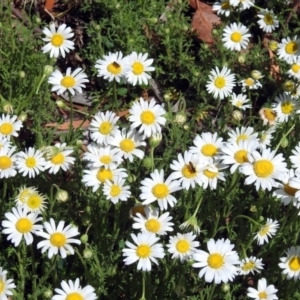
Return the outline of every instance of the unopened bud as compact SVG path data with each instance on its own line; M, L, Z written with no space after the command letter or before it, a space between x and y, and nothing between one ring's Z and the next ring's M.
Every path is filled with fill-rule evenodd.
M90 259L93 255L93 251L91 249L87 248L85 249L84 249L83 253L83 257L86 259Z
M35 17L35 21L38 25L39 24L42 22L41 18L37 17Z
M82 222L84 226L88 226L90 224L91 220L90 215L88 213L84 213L82 217Z
M293 81L289 80L288 80L284 82L282 86L283 90L286 92L290 92L294 91L295 87L295 83Z
M183 112L179 112L175 115L175 119L174 122L180 125L182 125L186 122L187 118L186 114Z
M151 169L153 165L152 163L152 159L149 157L145 157L142 162L143 167L147 169Z
M156 24L158 21L159 20L155 17L147 19L150 20L148 21L154 24Z
M289 144L289 142L286 136L285 136L281 139L280 144L280 145L282 148L286 148Z
M21 122L25 122L27 120L28 116L26 112L21 112L19 116L18 115L18 120L23 121Z
M43 293L44 298L48 299L52 298L53 294L52 290L49 289L47 290Z
M19 71L19 73L18 74L20 78L24 78L26 75L27 74L23 71Z
M221 288L224 293L228 293L230 290L230 284L226 283L224 284L222 284Z
M136 180L137 179L135 175L133 174L129 174L127 178L127 181L130 183L134 183Z
M188 131L190 128L188 124L184 124L183 129L186 131Z
M68 107L65 103L65 102L61 100L58 100L55 102L58 107L62 109L66 109Z
M251 73L251 77L256 80L258 80L264 77L261 72L257 70L253 70Z
M67 202L69 198L69 195L67 191L60 189L56 194L56 200L59 202Z
M157 134L153 134L149 139L149 143L152 148L156 148L160 143L162 139L162 134L160 133L155 133Z
M80 238L81 242L84 244L86 244L88 241L88 235L87 234L83 234Z
M246 56L243 54L242 54L238 56L238 61L241 65L242 64L246 62Z
M47 77L51 75L53 72L53 67L49 65L46 65L44 68L44 73L43 71L44 76L48 76Z
M12 114L13 112L13 107L12 103L9 102L5 100L6 101L2 101L2 105L3 111L9 114Z
M233 120L240 121L243 119L243 114L242 112L238 110L234 110L232 113L232 117L235 119Z
M273 51L273 52L277 50L278 48L278 42L274 40L273 40L269 42L269 49Z
M170 101L172 97L171 98L171 93L167 92L169 93L165 93L164 96L165 101Z

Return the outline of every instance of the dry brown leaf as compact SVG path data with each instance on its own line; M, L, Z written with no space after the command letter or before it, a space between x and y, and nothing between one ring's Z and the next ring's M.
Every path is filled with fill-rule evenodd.
M199 39L209 44L211 44L214 42L214 38L212 36L212 30L214 25L217 25L221 23L220 19L217 15L213 13L212 8L211 6L197 0L190 0L190 4L194 9L195 7L196 11L193 17L192 22L192 27L197 31Z
M286 21L286 24L288 24L294 13L298 13L298 12L300 8L300 0L294 0L292 5L293 7L293 8L288 17Z

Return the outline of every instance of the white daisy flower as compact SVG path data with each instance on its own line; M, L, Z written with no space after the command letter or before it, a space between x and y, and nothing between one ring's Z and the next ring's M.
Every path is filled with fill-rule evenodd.
M119 130L111 140L110 143L111 146L115 146L119 153L121 153L124 159L128 159L132 164L134 157L136 155L139 159L143 159L145 152L137 147L146 146L146 142L144 141L143 136L138 134L135 130L131 130L127 131L124 127L121 132Z
M158 133L161 133L162 128L160 127L165 125L167 119L163 116L167 113L162 106L156 103L154 98L151 99L150 102L146 101L142 98L140 98L140 101L135 101L132 106L129 110L129 120L132 124L131 125L131 129L135 129L139 127L139 133L143 133L145 137L149 137Z
M159 235L166 235L168 231L173 231L173 227L171 227L175 224L171 222L172 218L169 213L170 212L167 212L161 215L159 215L159 210L160 209L156 208L153 209L147 206L144 208L145 215L140 214L142 213L137 213L135 217L132 219L136 222L131 226L135 229L139 229L143 232L147 232Z
M223 36L222 40L224 43L224 47L231 50L241 51L242 49L246 49L249 43L249 39L251 36L247 27L240 23L232 23L225 27L223 31Z
M113 136L119 131L118 127L116 124L119 119L119 118L115 113L110 111L106 111L105 113L99 111L93 118L91 122L89 127L89 131L91 131L91 136L92 140L99 144L105 145L105 146L109 145L112 137Z
M288 75L289 76L294 78L298 80L300 80L300 57L299 57L291 64L290 68L287 73Z
M292 154L294 154L290 156L289 159L292 165L292 169L293 167L295 170L295 172L300 172L300 142L296 145L295 149L292 150Z
M97 68L98 73L97 77L102 77L110 82L114 80L117 82L120 82L120 79L128 72L129 68L128 62L126 57L123 58L123 56L122 52L110 53L110 51L108 55L104 55L102 59L97 60L96 63L95 68Z
M230 172L232 174L243 164L250 161L248 161L248 154L251 154L256 148L257 144L256 142L252 140L252 141L245 140L238 143L226 143L222 148L222 152L225 154L219 157L222 159L222 163L226 165L231 165Z
M239 82L240 85L242 85L242 92L247 92L247 90L255 90L262 87L262 85L259 80L256 80L250 77L245 79L244 79Z
M59 295L55 295L50 299L55 300L67 300L65 299L72 300L96 300L97 298L96 293L95 295L95 290L92 286L88 285L82 288L80 285L80 281L77 277L75 281L69 280L68 282L63 280L61 284L62 289L55 288L55 292Z
M6 220L2 221L2 225L4 228L2 231L3 234L8 234L7 240L11 240L15 247L16 247L20 244L23 237L24 237L26 245L29 245L33 243L33 233L35 234L38 230L42 230L43 226L36 223L43 219L42 217L38 217L38 213L29 212L27 208L17 207L12 207L12 212L5 213Z
M13 294L14 293L10 290L16 288L16 286L13 279L7 279L7 275L6 277L7 271L3 270L1 266L0 268L0 287L1 285L0 294L0 299L3 300L7 300L12 298L6 296L12 296Z
M85 152L82 159L85 160L89 161L88 166L90 169L103 167L108 168L112 167L113 166L118 166L123 162L122 153L117 149L110 146L102 146L94 143L87 145L87 152Z
M244 183L248 185L254 183L256 187L256 190L262 189L271 191L272 187L277 187L277 183L274 179L280 180L284 174L288 172L286 167L286 163L282 154L275 154L277 153L268 148L267 148L262 151L262 155L257 151L253 151L248 157L249 162L244 163L240 168L240 172L247 176Z
M26 202L29 195L37 192L37 189L34 187L30 187L22 186L18 189L18 193L15 199L16 205L19 206L23 206Z
M248 99L246 95L241 94L235 95L237 94L233 93L231 95L230 103L231 101L232 105L242 110L246 110L248 108L252 108L252 105L247 103L251 100L249 99Z
M48 42L45 46L42 47L43 54L44 53L50 52L50 57L54 57L57 58L61 52L61 54L63 58L65 57L65 53L69 53L69 51L74 49L74 43L75 42L68 40L74 36L74 34L71 28L66 26L66 24L61 24L56 31L55 24L51 22L49 29L44 27L43 32L46 36L43 40L43 41Z
M277 220L273 220L269 218L267 218L267 220L266 224L262 226L256 235L255 234L254 240L257 239L257 241L258 245L262 245L266 242L267 244L269 241L269 236L270 238L274 235L275 235L279 226L279 224Z
M86 74L85 74L81 68L76 68L71 74L71 68L67 68L66 73L64 76L59 70L55 70L51 75L48 80L48 84L49 82L53 86L51 90L52 92L56 92L58 96L59 95L62 94L66 91L68 91L73 95L75 95L75 92L82 93L82 88L85 88L85 82L89 82L89 81Z
M225 181L225 177L224 172L219 172L223 169L227 168L227 165L223 165L217 161L214 163L211 162L209 163L203 167L200 173L200 177L202 181L202 185L205 190L209 186L211 190L212 189L216 189L218 180L220 180Z
M208 83L206 84L206 88L208 92L208 93L213 94L214 99L220 98L220 100L224 100L223 99L231 94L232 90L235 85L235 75L231 73L230 69L226 67L223 67L221 72L217 66L216 68L211 70Z
M286 274L287 275L287 279L292 279L293 277L295 281L299 280L300 276L300 246L296 246L296 247L293 246L286 250L286 255L285 257L281 257L280 260L279 266L282 270L283 268L282 274Z
M151 77L148 73L153 71L156 69L152 66L153 60L154 59L147 59L148 55L148 53L142 54L144 53L140 53L132 52L132 54L128 56L127 57L127 62L130 67L130 68L125 75L128 82L135 86L137 84L141 85L142 84L148 85L148 80L152 78Z
M277 51L279 58L285 60L287 63L291 64L299 58L300 54L300 39L297 39L297 35L292 38L289 37L282 39L281 43L278 44L278 47Z
M268 145L269 147L273 138L273 135L272 135L276 130L276 128L275 127L271 127L266 130L264 130L260 132L258 132L258 146L261 151L263 151L263 149L267 148Z
M277 115L277 121L281 123L282 122L286 122L291 118L293 118L296 113L300 113L300 109L298 112L297 110L299 109L299 105L296 101L292 99L290 95L285 94L281 94L275 97L275 99L276 103L273 103L272 106Z
M234 7L240 6L239 7L241 11L242 10L248 9L254 5L254 0L229 0L230 4Z
M210 283L214 281L215 284L218 284L222 282L226 283L233 280L238 273L238 267L234 265L239 265L239 258L237 252L232 250L235 246L227 239L220 239L216 241L214 239L210 239L207 243L208 253L202 250L198 250L193 256L193 257L196 262L192 266L196 268L202 268L199 273L199 277L202 278L205 274L205 281Z
M83 171L84 173L82 180L83 183L88 187L92 187L93 192L97 191L101 184L105 184L106 180L113 181L115 180L116 176L120 176L120 178L126 178L127 176L126 169L122 168L117 169L117 166L114 165L108 168L102 167L96 169L86 170Z
M217 133L203 132L200 137L200 135L198 135L194 138L193 143L195 146L190 147L189 151L194 154L199 155L200 158L206 162L213 162L214 159L217 158L220 153L220 150L223 146L223 139L219 137Z
M24 199L21 199L26 201L20 206L26 207L29 211L34 212L38 212L40 213L44 211L47 206L47 203L45 195L41 194L36 191L34 192L32 192L29 194L24 193L23 198Z
M68 156L74 152L74 150L70 147L65 144L67 143L57 143L53 146L55 147L55 151L54 155L52 155L51 159L46 161L45 168L44 167L45 170L49 169L49 173L52 174L56 174L61 169L64 171L66 171L71 168L69 167L74 164L75 158Z
M227 18L230 14L232 6L230 5L230 1L228 0L222 0L219 2L215 2L212 7L212 10L215 12L217 12L217 15L225 15Z
M263 121L263 125L275 126L277 122L277 114L275 110L271 108L263 107L259 110L259 114L261 118Z
M17 116L16 115L12 116L3 114L2 115L0 118L0 138L4 138L8 140L9 140L11 136L15 136L16 137L19 135L18 132L23 126L21 121L19 120L17 120Z
M260 273L260 272L263 268L264 264L262 263L262 259L259 259L253 256L252 256L249 258L247 257L241 260L240 263L239 270L239 274L242 275L255 274L255 272Z
M109 200L115 204L119 202L119 200L122 201L127 201L131 194L129 186L125 186L125 178L116 176L113 181L107 180L104 182L103 189L103 193L106 197L108 201Z
M255 142L257 143L258 141L257 136L258 138L258 133L255 133L253 127L245 127L243 126L240 128L237 127L235 130L233 129L228 132L229 137L228 142L232 143L236 143L238 144L243 141L248 141Z
M16 167L15 162L16 164L17 154L14 153L16 149L16 147L12 147L10 148L1 148L0 151L0 178L6 178L13 177L17 174Z
M173 180L170 175L165 181L164 178L164 170L159 170L155 169L153 173L150 174L151 179L147 178L141 181L141 185L140 189L142 193L139 196L141 200L143 200L142 204L147 205L157 200L159 206L161 210L167 209L169 204L172 208L177 202L177 199L171 194L177 191L181 190L180 184L178 180Z
M172 259L176 259L179 258L181 262L183 262L192 258L192 256L199 250L195 247L199 247L200 243L197 241L195 241L196 237L192 232L182 234L178 232L176 236L170 236L169 241L167 245L168 249L167 251L172 254Z
M180 152L178 155L178 161L174 160L170 166L171 169L175 171L169 177L170 180L178 179L178 184L180 183L183 189L189 190L190 187L195 188L196 184L202 186L203 183L201 177L201 172L204 166L200 161L201 161L199 156L192 153L188 151L185 151L183 156Z
M28 175L29 178L33 178L41 172L44 171L45 161L44 157L42 152L31 147L30 147L24 151L20 152L17 153L17 157L16 164L19 174L20 172L24 177Z
M37 244L37 249L42 248L41 251L43 253L47 251L49 260L53 255L57 255L59 251L62 258L66 258L67 252L73 255L74 254L74 250L71 244L76 244L80 245L81 241L78 239L74 239L75 236L79 235L78 228L71 224L65 227L65 221L60 221L56 227L55 222L51 217L49 222L44 222L44 227L46 232L41 231L37 231L36 234L46 239Z
M265 278L263 278L258 281L258 286L257 290L251 287L250 286L247 290L247 296L254 299L259 300L263 299L270 300L275 300L279 298L276 296L276 292L279 291L273 286L275 285L267 285L267 282Z
M137 235L131 233L131 237L135 244L130 243L132 242L126 241L125 243L128 248L122 249L125 265L129 265L138 261L137 269L144 271L151 271L152 267L151 262L158 264L157 258L161 259L165 256L164 250L162 244L157 243L160 239L153 234L147 232L137 233Z
M265 32L270 33L276 29L276 27L279 27L279 22L277 18L274 14L272 10L264 9L260 11L261 12L257 15L259 19L258 21L259 27Z

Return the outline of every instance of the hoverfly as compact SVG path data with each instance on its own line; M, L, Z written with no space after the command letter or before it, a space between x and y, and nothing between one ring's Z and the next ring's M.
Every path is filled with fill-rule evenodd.
M189 162L188 169L190 173L196 173L196 169L192 162L190 160Z
M116 62L115 61L111 64L116 68L120 68L120 65Z

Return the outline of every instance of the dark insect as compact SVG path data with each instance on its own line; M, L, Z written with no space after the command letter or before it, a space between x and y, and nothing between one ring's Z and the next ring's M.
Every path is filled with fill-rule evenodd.
M113 62L112 65L116 68L120 68L120 66L117 62Z
M196 170L194 166L190 160L188 167L189 172L192 173L196 173Z

